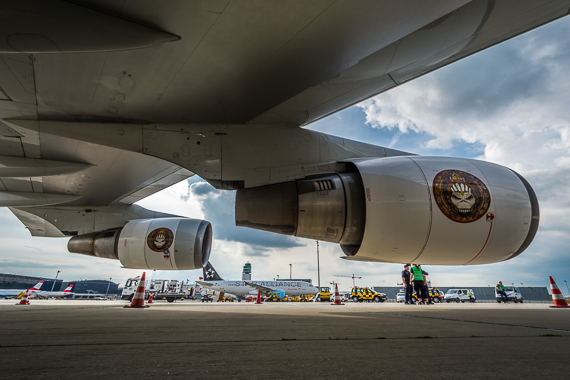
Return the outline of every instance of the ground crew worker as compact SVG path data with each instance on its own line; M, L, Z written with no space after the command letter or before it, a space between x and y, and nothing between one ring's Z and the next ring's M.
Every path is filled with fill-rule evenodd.
M412 278L410 284L413 284L414 289L419 303L421 302L425 302L424 280L425 278L421 269L418 264L414 264L411 270Z
M433 303L430 296L427 281L427 277L429 274L422 269L421 264L418 264L418 266L422 271L423 276L424 274L424 296L425 294L424 300L426 303L427 304L433 304Z
M470 302L473 302L472 293L471 289L468 289L468 296L470 300Z
M411 283L410 278L409 264L405 264L404 266L404 270L402 272L402 280L405 287L405 304L412 304L412 297L413 287Z
M501 296L501 300L505 303L508 303L508 298L505 292L505 288L501 281L500 280L498 284L496 287L497 291L500 295Z

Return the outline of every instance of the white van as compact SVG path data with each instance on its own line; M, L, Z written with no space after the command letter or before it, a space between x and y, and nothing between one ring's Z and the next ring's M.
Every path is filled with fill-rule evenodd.
M519 288L518 287L510 286L505 286L505 292L509 301L516 303L518 302L523 303L523 298ZM495 289L495 295L497 302L501 303L501 297L496 288Z
M474 292L470 289L449 289L445 295L444 300L449 303L450 302L475 302L476 298Z

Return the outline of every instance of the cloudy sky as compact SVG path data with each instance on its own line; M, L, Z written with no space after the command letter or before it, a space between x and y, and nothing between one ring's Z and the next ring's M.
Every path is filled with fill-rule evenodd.
M564 199L570 188L570 123L569 119L570 63L570 16L415 80L311 125L310 129L361 141L425 155L440 155L482 159L510 167L526 177L537 193L541 207L540 229L532 245L520 256L504 263L464 267L426 266L434 286L492 286L499 280L517 285L548 286L548 275L553 275L566 293L565 280L570 281L568 270L570 266L570 198ZM138 203L147 208L210 221L213 225L215 238L210 260L223 278L240 280L243 263L252 262L253 279L289 278L291 263L293 278L310 278L317 282L316 242L310 240L287 237L234 226L234 192L216 190L199 178L192 178ZM121 269L119 262L76 255L66 252L67 239L32 238L22 224L6 209L0 209L1 246L0 257L0 272L50 277L61 269L60 278L67 280L109 278L122 283L130 276L137 275L142 271ZM375 263L349 262L340 258L343 254L337 245L321 242L320 249L321 284L337 279L343 288L351 287L352 279L333 276L353 274L364 277L356 283L365 286L396 286L402 265ZM198 279L202 271L153 272L154 278Z

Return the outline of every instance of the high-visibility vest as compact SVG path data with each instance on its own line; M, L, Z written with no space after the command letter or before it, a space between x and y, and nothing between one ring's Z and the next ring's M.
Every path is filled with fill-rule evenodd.
M422 269L418 267L412 267L411 272L412 270L413 277L413 281L424 281L424 277L422 271Z
M505 288L504 285L498 285L497 287L500 292L504 292Z

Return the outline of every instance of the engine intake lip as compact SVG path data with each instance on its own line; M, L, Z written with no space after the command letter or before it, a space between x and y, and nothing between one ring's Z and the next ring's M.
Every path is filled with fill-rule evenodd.
M196 233L196 239L194 245L194 263L196 268L205 267L208 263L211 251L212 239L212 228L211 223L205 221L201 221Z
M531 186L527 180L522 176L513 170L511 170L521 181L525 187L528 193L531 206L531 219L529 228L528 233L525 239L519 249L511 255L505 260L511 259L521 254L532 242L537 232L539 224L540 214L539 203L536 194Z

